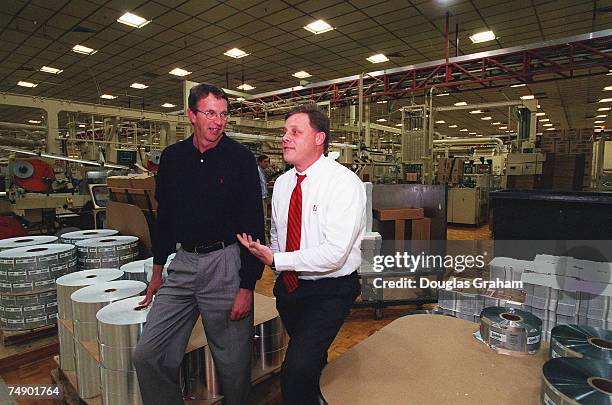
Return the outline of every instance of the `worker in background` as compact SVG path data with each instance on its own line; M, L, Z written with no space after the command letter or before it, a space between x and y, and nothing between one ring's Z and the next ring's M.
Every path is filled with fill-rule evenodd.
M257 157L257 159L259 176L261 188L262 202L264 216L265 228L265 239L267 243L269 240L269 233L270 231L268 221L268 205L270 201L268 197L267 176L265 171L269 166L270 162L270 158L266 155L261 155Z
M290 337L289 344L281 371L281 388L284 402L289 405L303 404L308 405L326 403L322 397L319 386L320 375L327 362L327 351L349 313L351 305L360 292L357 270L361 262L360 244L364 234L366 219L366 196L362 182L353 172L325 156L329 142L329 118L313 104L295 108L286 115L283 140L283 159L295 167L276 179L272 200L271 248L261 243L256 236L246 234L238 235L238 240L266 265L274 266L279 275L274 286L277 308Z
M263 270L263 265L236 241L236 233L248 232L263 238L263 219L260 187L255 156L245 147L226 136L224 130L228 117L228 98L222 90L209 84L200 84L190 90L188 115L194 129L194 136L166 148L161 157L156 181L157 223L153 246L154 260L153 273L142 306L153 302L143 334L134 353L133 360L137 372L143 403L166 405L183 404L179 375L179 368L194 325L200 313L219 378L225 405L245 405L250 387L251 356L253 331L253 289ZM162 280L162 271L168 255L175 250L177 241L181 245L169 266L167 279Z

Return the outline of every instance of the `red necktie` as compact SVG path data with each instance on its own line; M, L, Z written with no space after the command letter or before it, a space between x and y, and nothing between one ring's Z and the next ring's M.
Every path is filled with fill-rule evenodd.
M297 182L292 192L290 200L288 215L287 230L286 247L285 251L290 252L295 251L300 249L301 231L302 203L302 198L301 183L307 175L300 175L296 173L297 177ZM288 293L292 293L298 286L298 277L296 271L284 271L281 273L282 277L282 281Z

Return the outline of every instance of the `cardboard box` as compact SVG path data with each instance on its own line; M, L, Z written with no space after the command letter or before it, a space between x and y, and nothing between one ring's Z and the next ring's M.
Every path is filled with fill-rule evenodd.
M107 183L108 187L125 188L132 188L131 183L131 177L129 176L112 176L107 178Z

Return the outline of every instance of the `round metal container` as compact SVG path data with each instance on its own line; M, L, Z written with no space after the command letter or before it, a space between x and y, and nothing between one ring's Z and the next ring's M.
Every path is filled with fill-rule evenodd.
M545 363L542 370L542 380L541 403L545 405L605 405L612 404L612 364L605 361L577 358L554 358Z
M144 261L144 268L146 275L146 281L149 282L151 278L152 274L153 266L153 257L150 257ZM162 277L164 280L167 276L167 269L171 262L175 257L177 253L173 253L168 256L168 257L164 266L162 274Z
M220 386L213 359L212 354L208 345L185 354L181 368L181 375L180 380L183 385L183 395L184 399L204 400L214 399L220 397Z
M65 233L60 236L61 240L65 243L76 244L76 242L83 240L108 236L118 235L120 233L116 230L110 229L95 229L91 230L83 230Z
M80 269L105 268L119 268L123 265L133 261L139 256L139 238L132 236L110 236L108 237L97 238L78 241L76 244L78 251L78 264Z
M512 308L494 307L483 308L480 317L480 330L482 339L492 348L499 352L508 354L519 353L534 354L539 349L541 342L542 321L534 315L528 312Z
M29 294L55 289L55 279L76 269L76 250L74 246L69 244L46 244L9 249L0 252L0 293L17 294Z
M134 280L138 281L147 282L147 276L145 270L145 266L146 260L138 260L122 265L120 269L124 272L124 279L129 280Z
M287 348L289 339L284 326L279 316L255 327L255 333L253 341L254 346L252 367L254 371L277 367L282 364Z
M81 288L98 283L111 281L118 279L123 275L122 271L115 269L91 269L68 274L61 277L56 280L57 290L57 306L58 318L64 320L72 320L72 303L70 297L73 293ZM60 366L63 371L75 371L74 344L71 334L67 331L65 326L62 322L58 322L58 333L60 348Z
M97 339L97 321L96 314L100 309L113 302L138 295L146 289L146 284L136 281L126 280L99 283L82 288L71 295L75 346L76 371L79 396L84 399L90 398L100 395L100 374L98 364L86 351L81 343L85 341L92 341Z
M603 329L577 325L560 325L555 327L551 331L550 350L549 354L550 358L563 357L573 357L604 361L612 364L612 331Z
M39 236L30 236L16 237L4 239L0 239L0 251L14 248L37 245L44 244L52 244L57 242L58 237L50 235L41 235Z

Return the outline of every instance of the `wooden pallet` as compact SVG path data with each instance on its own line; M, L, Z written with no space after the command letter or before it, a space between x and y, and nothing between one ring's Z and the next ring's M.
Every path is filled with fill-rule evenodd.
M48 325L38 328L27 330L14 331L10 330L2 330L2 345L7 346L27 342L32 340L57 334L57 324Z

